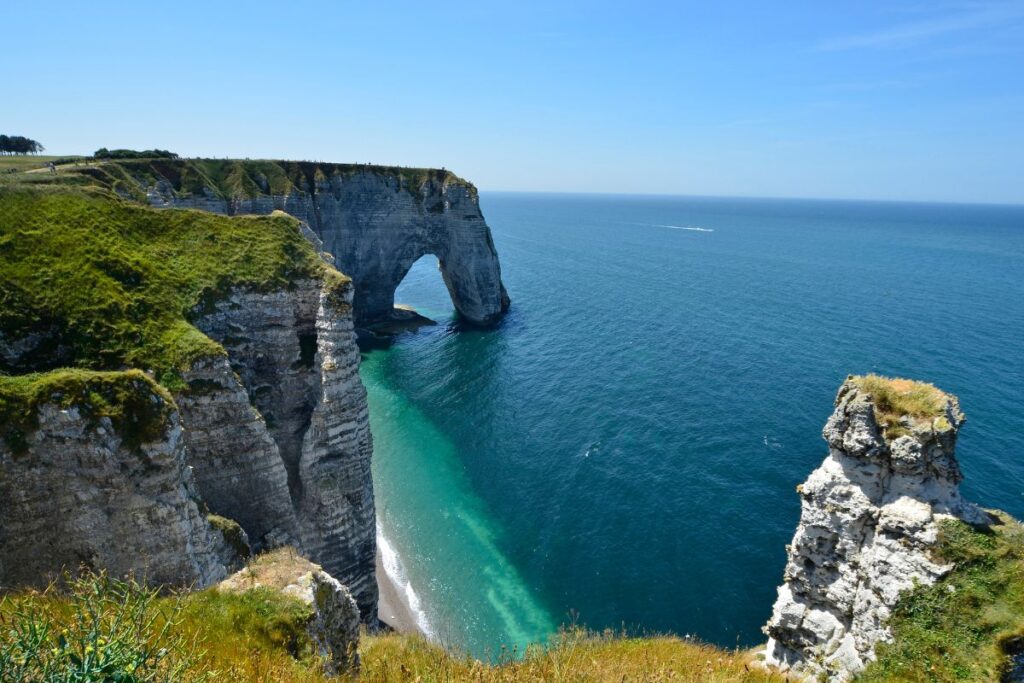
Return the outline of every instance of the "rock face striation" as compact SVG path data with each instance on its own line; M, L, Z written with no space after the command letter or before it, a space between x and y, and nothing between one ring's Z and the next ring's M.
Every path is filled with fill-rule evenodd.
M953 568L933 562L930 551L937 541L938 521L951 516L982 524L986 514L962 499L957 488L962 476L954 453L957 435L964 418L956 398L925 384L873 377L848 379L838 392L835 410L822 431L830 454L798 489L801 499L801 518L791 544L787 546L788 560L771 618L765 628L769 640L765 654L767 663L796 673L839 681L847 680L874 659L875 644L892 639L886 622L901 593L917 584L932 584ZM900 408L903 396L915 397L911 412Z
M225 214L267 214L280 209L304 221L334 258L337 268L353 279L356 323L359 327L389 320L393 314L395 290L417 259L429 253L437 257L442 275L460 317L475 325L493 325L508 308L510 301L501 279L500 266L491 234L480 210L476 188L448 172L363 166L294 164L288 179L271 183L269 165L236 161L228 170L218 168L218 173L243 175L247 183L225 188L211 179L187 192L182 178L189 168L218 163L202 159L155 163L142 169L126 163L125 171L137 181L152 206L193 208Z
M18 450L0 438L0 578L0 587L45 586L64 570L74 571L83 566L121 576L133 574L158 584L206 586L226 575L222 556L224 540L201 512L191 471L186 462L186 453L179 414L168 406L169 399L139 373L137 378L127 378L139 399L157 408L148 434L134 443L107 417L93 418L84 404L65 406L53 401L37 406L34 427Z
M366 394L358 376L359 357L351 317L352 283L328 284L313 279L295 281L289 289L270 292L234 291L193 320L195 325L227 350L227 358L201 359L185 377L189 387L175 396L189 428L185 434L201 496L213 512L240 522L255 550L291 544L350 587L368 624L377 622L377 591L375 579L375 516L370 465L372 450Z

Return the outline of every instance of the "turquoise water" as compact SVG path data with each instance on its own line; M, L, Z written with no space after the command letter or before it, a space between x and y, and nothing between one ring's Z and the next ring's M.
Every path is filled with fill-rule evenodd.
M959 446L967 497L1024 518L1024 352L1024 208L843 202L506 194L483 193L482 207L494 234L513 308L498 329L457 331L436 263L425 257L411 270L396 297L444 323L400 338L390 349L365 352L362 372L370 397L375 446L374 474L383 532L398 553L435 638L481 655L543 639L560 623L695 635L721 645L756 644L769 613L800 507L794 488L827 454L820 432L839 384L848 373L878 372L927 380L959 395L968 418Z

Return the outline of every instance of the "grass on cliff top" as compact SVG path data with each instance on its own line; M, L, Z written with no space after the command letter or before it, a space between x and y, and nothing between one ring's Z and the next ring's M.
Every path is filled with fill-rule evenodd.
M1007 515L997 512L998 522L985 530L976 529L960 521L945 521L941 528L938 556L941 561L956 563L956 570L935 585L917 588L901 598L890 620L894 643L877 645L878 661L871 665L858 680L870 683L889 681L924 683L955 681L998 681L1008 666L1008 652L1024 652L1024 527Z
M80 163L58 167L57 175L34 173L19 173L8 176L7 183L15 182L67 186L93 186L109 190L141 202L146 200L142 185L154 185L159 181L166 181L179 197L208 196L217 199L251 198L261 194L284 195L297 190L309 193L317 183L323 183L334 177L344 177L362 172L366 172L397 179L398 186L416 194L429 181L462 185L476 192L472 184L447 170L363 164L326 163L305 161L219 159L159 159L84 160ZM5 180L0 173L0 185Z
M0 683L27 680L127 681L263 683L313 683L343 679L327 677L305 630L311 612L305 604L274 589L258 588L243 592L226 592L210 589L183 596L158 598L155 593L136 585L87 575L73 583L68 591L22 592L0 599ZM534 648L521 660L489 665L447 651L416 636L363 634L360 645L362 665L359 681L435 681L488 683L526 681L618 682L627 681L757 682L772 680L772 676L754 666L750 654L730 652L669 637L633 638L590 634L578 629L564 632L546 648ZM98 671L108 664L127 675L105 677ZM18 675L37 673L49 665L51 677ZM136 619L117 621L118 614L133 614Z
M102 192L62 189L0 188L0 329L7 343L35 338L35 348L24 361L0 360L0 372L15 373L69 366L99 370L142 368L160 379L202 355L224 353L220 347L189 323L190 310L211 304L234 287L248 287L265 291L288 287L299 277L343 278L325 265L299 231L297 221L282 214L264 217L228 217L188 210L158 210L133 204Z
M45 169L50 162L57 161L64 161L61 157L45 155L4 155L0 157L0 174L14 172L23 172L36 169Z
M15 455L22 454L28 447L27 435L38 425L38 409L42 403L51 403L60 408L76 407L87 424L94 426L103 418L109 419L128 447L136 447L141 443L163 437L174 401L168 391L136 369L123 372L100 372L71 369L48 373L34 373L12 377L0 375L0 436Z
M901 419L907 417L914 419L944 419L948 396L932 384L901 378L889 378L874 374L870 374L851 378L860 389L872 395L874 402L876 419L888 437L897 436L904 431L901 424ZM948 428L948 424L944 425L939 424L939 428Z
M773 674L758 667L750 653L729 651L668 636L634 637L590 633L579 629L570 629L556 636L548 646L531 650L522 659L492 665L449 653L419 637L392 634L364 638L361 645L363 672L359 680L381 683L395 681L437 681L499 683L563 681L585 683L620 683L624 681L668 682L673 681L717 683L782 681L778 673Z
M164 433L173 402L168 392L139 370L103 372L69 369L56 372L36 373L13 377L0 375L0 436L17 455L27 447L26 435L36 427L38 406L49 403L63 408L76 406L87 423L95 425L103 418L108 418L130 448L158 438Z
M188 321L194 311L203 312L235 286L265 291L290 287L297 278L316 277L338 287L348 279L324 264L298 229L298 221L283 214L261 217L228 217L197 211L151 209L98 190L12 186L0 186L0 346L20 353L0 355L0 431L16 451L25 444L18 441L34 424L35 406L54 397L63 406L75 395L85 411L110 417L123 436L143 438L163 421L134 424L130 420L143 414L135 409L153 396L151 382L139 373L86 375L81 370L108 371L142 370L171 390L181 389L180 371L200 356L223 354L225 350Z

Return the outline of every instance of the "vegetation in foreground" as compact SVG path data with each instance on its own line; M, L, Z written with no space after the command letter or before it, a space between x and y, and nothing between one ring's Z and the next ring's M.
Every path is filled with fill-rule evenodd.
M976 529L960 521L947 521L942 526L938 553L940 561L956 563L956 569L945 579L932 586L918 588L902 598L889 622L896 640L891 644L877 646L878 659L860 679L868 682L998 681L1008 665L1008 652L1024 651L1024 526L1003 513L994 513L997 520L989 529Z
M8 596L0 602L0 683L20 681L131 683L195 683L200 681L292 683L334 680L327 677L304 628L310 616L308 606L273 589L259 588L239 594L211 589L187 595L163 597L137 584L93 575L71 581L64 591L31 592ZM522 659L489 665L447 651L418 637L392 634L362 636L360 681L595 681L769 681L770 675L756 667L750 654L731 652L670 637L632 638L590 634L574 628L555 637L549 647L532 649Z
M14 594L0 599L0 683L52 681L147 683L216 681L297 683L329 680L305 630L311 612L302 602L266 587L239 593L214 590L161 597L153 590L98 574L69 581L64 589ZM878 646L878 660L856 680L918 682L997 681L1008 666L1008 651L1016 651L1024 636L1024 526L998 512L998 523L983 531L952 520L944 524L938 553L943 561L956 562L956 569L938 584L913 590L898 604L891 621L895 642ZM785 680L779 674L762 670L751 653L729 651L668 636L637 638L567 629L553 638L547 647L534 647L518 660L508 656L494 665L449 652L418 637L394 634L364 635L360 644L362 681L462 681L493 682L532 681L699 681L716 682Z

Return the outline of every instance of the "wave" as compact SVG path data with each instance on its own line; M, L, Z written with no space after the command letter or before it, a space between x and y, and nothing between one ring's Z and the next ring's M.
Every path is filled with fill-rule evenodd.
M377 542L381 555L381 562L388 577L404 594L407 605L415 617L418 627L428 639L434 638L434 633L418 596L407 577L397 552L383 533L379 520L376 527Z

